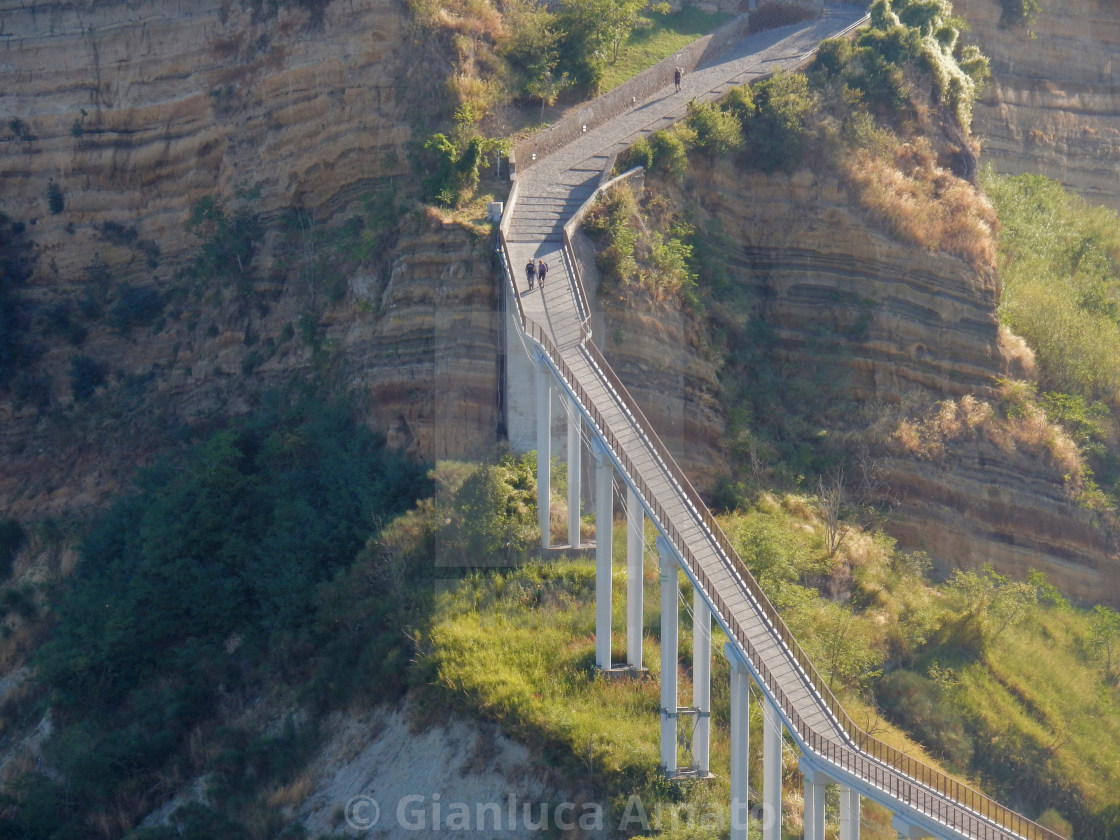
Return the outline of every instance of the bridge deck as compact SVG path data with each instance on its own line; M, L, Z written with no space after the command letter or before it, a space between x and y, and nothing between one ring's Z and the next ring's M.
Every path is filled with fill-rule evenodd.
M683 118L688 101L719 98L729 87L802 62L822 39L840 33L862 17L856 6L827 4L825 14L807 23L746 37L711 65L687 74L680 94L670 85L615 120L586 134L518 174L518 194L505 227L504 254L526 334L540 344L550 363L649 510L654 521L679 554L720 621L760 676L763 689L776 703L787 727L821 766L897 812L918 812L944 836L990 840L1058 840L1062 839L987 798L867 736L850 721L799 648L637 406L590 339L582 290L563 237L563 225L596 190L605 167L635 139ZM550 270L543 288L527 291L523 267L529 258L545 258Z

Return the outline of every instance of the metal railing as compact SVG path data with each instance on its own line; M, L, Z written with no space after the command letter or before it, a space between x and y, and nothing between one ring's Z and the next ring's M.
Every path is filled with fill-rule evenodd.
M526 318L519 299L506 244L502 236L501 251L505 275L513 293L522 330L539 345L552 366L647 507L661 532L669 539L718 614L805 745L816 754L938 822L971 837L998 840L1015 837L1031 840L1060 840L1064 838L938 770L867 734L850 718L739 557L732 544L626 388L592 341L583 343L572 351L581 353L599 382L611 392L617 408L623 412L639 445L647 449L665 478L670 482L697 526L705 531L726 569L734 577L767 627L797 667L802 685L816 696L818 708L830 715L834 737L807 722L729 608L668 512L663 507L596 402L590 396L544 326Z
M644 174L644 167L637 166L622 174L599 185L596 189L576 210L563 226L563 251L573 282L580 313L581 329L580 342L586 341L590 336L590 308L578 261L575 254L572 239L573 233L596 200L604 193L618 183Z

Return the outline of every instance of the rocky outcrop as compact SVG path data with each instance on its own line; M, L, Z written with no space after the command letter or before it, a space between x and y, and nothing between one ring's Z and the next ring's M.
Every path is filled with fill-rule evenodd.
M1000 171L1013 174L1036 173L1055 178L1093 202L1120 208L1120 61L1116 61L1120 40L1120 23L1114 5L1093 0L1040 3L1041 9L1029 32L1025 26L1000 26L1001 4L996 0L954 0L954 11L964 17L971 26L964 39L977 45L990 58L993 80L974 110L973 133L983 141L983 156Z
M319 3L316 15L300 4L267 4L213 0L186 4L172 0L144 0L138 3L2 3L3 36L0 41L0 108L21 130L6 123L0 149L0 174L5 184L2 210L19 220L39 219L35 234L43 255L64 276L77 272L96 244L90 227L107 219L138 227L141 237L157 241L170 261L189 244L183 229L186 208L204 195L230 196L242 183L259 191L259 209L266 214L283 207L300 205L321 221L342 210L375 176L405 172L399 152L408 136L407 18L396 2ZM63 191L65 212L50 216L45 193L51 180Z
M727 248L731 282L748 287L758 306L749 316L766 324L771 343L767 349L789 377L818 382L806 396L827 416L833 397L863 408L842 419L831 413L831 433L855 437L876 462L879 499L895 507L888 528L904 549L929 551L940 573L990 562L999 571L1022 577L1035 568L1074 598L1120 602L1115 571L1120 562L1115 528L1074 502L1067 472L1044 442L1027 445L1012 439L984 406L988 425L959 429L936 454L907 451L891 438L897 422L918 401L934 410L955 400L974 405L999 402L998 378L1008 373L997 325L998 284L993 272L975 269L960 259L901 242L876 229L838 178L802 170L790 176L745 172L726 162L696 167L685 191L673 201L704 229L723 233L703 246ZM649 361L678 354L678 347L657 354L657 330L645 330L645 364L626 381L641 392L655 364ZM693 415L705 443L719 436L718 412L702 409ZM708 360L702 382L714 379L716 364ZM700 366L699 342L693 341L692 364ZM730 358L737 348L722 348ZM744 387L774 387L747 382Z
M883 234L862 218L846 188L835 177L815 175L804 169L792 175L769 176L739 170L727 162L697 173L694 192L699 211L714 220L734 249L730 266L739 281L753 287L762 303L761 316L773 331L774 353L794 366L829 360L843 369L845 394L855 399L896 402L914 388L951 396L967 394L990 395L1000 363L996 310L999 289L994 277L980 274L960 260L899 242ZM844 341L844 358L833 358L830 342L821 338Z
M37 251L36 272L20 292L35 328L34 394L0 393L0 512L22 518L62 514L99 504L121 489L134 467L171 443L186 425L213 424L250 409L256 393L300 375L331 372L365 396L369 421L400 448L427 459L490 452L497 436L499 317L488 244L478 231L423 214L402 222L393 243L345 274L334 291L317 287L301 270L318 260L318 237L369 211L362 200L410 177L404 149L415 109L424 107L443 70L414 39L404 3L375 1L279 3L222 0L30 4L0 1L0 212L26 225ZM183 227L193 206L208 195L230 209L239 202L263 220L252 271L233 282L185 274L201 243ZM135 327L106 317L131 287L161 294L161 314ZM74 399L72 365L79 356L100 369L105 382L87 399ZM283 220L292 207L301 210L300 251L295 253Z
M253 307L236 296L170 308L163 324L124 333L104 325L90 334L78 349L61 342L36 364L52 384L52 408L42 411L9 398L0 403L0 460L0 510L21 519L65 515L98 506L124 488L134 468L172 444L191 425L209 426L250 410L262 389L284 386L295 375L313 377L324 372L344 382L361 399L369 425L386 433L391 445L423 459L481 456L492 451L499 431L499 313L487 238L435 218L420 218L404 231L385 270L353 277L346 300L323 311L317 321L306 319L307 296L295 286L257 287ZM106 366L106 382L87 401L73 401L68 370L79 353Z
M592 327L594 341L671 453L698 489L705 491L712 487L716 478L724 471L722 449L725 418L719 399L718 363L696 327L693 316L676 301L663 301L655 304L639 295L636 300L600 294L600 275L595 267L594 244L582 233L576 239L576 247L590 295L599 305L593 306Z
M889 531L906 548L926 551L934 561L937 573L947 576L954 568L976 568L989 562L998 572L1020 578L1033 569L1042 572L1069 597L1082 601L1120 604L1120 544L1114 524L1072 503L1063 475L1038 454L997 445L980 434L956 441L943 458L928 460L895 457L887 462L884 477L897 504Z

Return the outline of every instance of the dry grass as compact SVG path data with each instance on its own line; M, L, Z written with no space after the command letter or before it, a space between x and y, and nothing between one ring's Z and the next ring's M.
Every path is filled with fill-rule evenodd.
M1061 426L1049 421L1030 383L1006 379L1001 385L1002 410L998 411L989 403L969 395L956 400L943 400L917 415L900 417L888 438L895 449L923 460L939 460L945 457L953 443L970 440L986 441L1006 452L1021 452L1035 456L1052 465L1063 477L1068 491L1075 496L1082 491L1083 459L1077 444Z
M1005 325L1001 324L998 330L998 346L1003 369L1010 378L1018 380L1036 380L1038 376L1038 370L1035 354L1024 338L1012 332L1010 328Z
M994 414L991 405L967 394L959 400L948 399L937 402L922 416L900 419L891 437L892 442L903 451L924 460L937 460L945 456L948 442L976 437L981 427L989 426Z
M287 784L275 787L266 793L265 802L268 807L279 810L293 809L305 802L314 790L315 782L312 773L308 771L301 774Z
M937 162L937 157L928 140L920 138L898 144L892 153L886 156L861 148L841 161L846 180L855 188L860 202L877 221L901 239L920 245L931 251L940 251L962 258L977 270L986 273L994 271L998 223L995 210L981 191Z
M439 3L432 0L419 0L411 5L419 18L429 24L474 38L485 38L495 41L506 35L503 16L488 0L445 0Z

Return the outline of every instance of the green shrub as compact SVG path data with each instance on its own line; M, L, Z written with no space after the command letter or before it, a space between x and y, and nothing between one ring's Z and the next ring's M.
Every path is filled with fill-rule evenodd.
M96 390L106 382L108 370L105 364L83 354L77 354L71 358L69 375L73 399L77 402L85 402L93 396Z
M442 546L459 554L459 565L507 565L525 560L525 550L540 537L536 521L535 453L517 459L507 456L497 464L481 466L468 477L454 494L450 509L444 517L445 525L441 532Z
M0 581L10 576L15 558L18 552L24 545L26 538L26 533L18 521L9 517L1 517L0 522Z
M858 38L859 58L864 64L859 84L871 98L897 110L906 99L903 77L911 64L922 69L925 78L932 79L936 102L945 107L965 131L970 127L972 105L990 76L988 62L975 47L964 47L959 38L959 21L952 17L952 5L946 0L875 0L870 9L871 24Z
M1041 8L1038 0L1000 0L1000 25L1004 27L1012 27L1023 26L1029 29L1034 23Z
M671 180L680 181L688 171L689 163L688 158L689 136L679 125L671 129L660 130L650 135L651 163L650 170L661 174Z
M757 107L756 115L745 124L748 148L748 158L751 164L765 171L773 171L793 168L801 162L807 139L807 118L816 106L816 96L810 91L807 77L802 74L780 72L755 86L754 101Z
M709 102L700 104L694 101L688 104L685 121L695 136L693 148L717 156L726 155L740 148L743 142L742 126L734 111L726 111Z
M65 203L64 194L60 186L52 180L47 187L47 196L49 212L53 215L57 215L63 212L65 208Z
M413 150L413 166L420 176L425 200L449 207L457 207L472 196L480 181L480 168L488 151L492 153L494 144L474 133L462 140L437 132L427 139L420 148Z
M141 287L125 284L117 290L115 302L107 313L106 324L124 334L128 334L133 328L150 326L163 311L165 304L163 296L158 289L150 287Z
M628 186L620 186L602 195L585 217L584 226L588 233L603 245L596 259L601 270L615 282L622 282L636 275L637 267L634 257L634 250L637 239L637 232L632 221L637 212L637 200Z
M812 63L809 68L809 72L822 74L826 78L838 77L847 67L852 58L853 50L852 42L845 38L831 38L820 42Z
M969 766L972 756L973 746L963 717L955 705L932 680L912 671L899 669L885 676L876 686L876 697L885 714L955 768L964 769Z
M201 249L192 266L192 273L195 278L205 280L245 280L251 278L252 266L262 232L260 217L246 205L229 212L212 196L204 196L192 206L185 228L201 242ZM244 192L239 196L243 202L251 202L253 195Z

